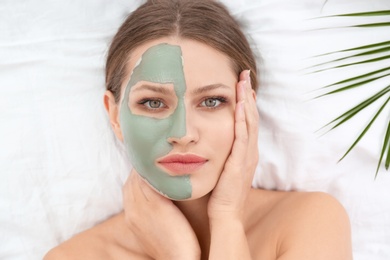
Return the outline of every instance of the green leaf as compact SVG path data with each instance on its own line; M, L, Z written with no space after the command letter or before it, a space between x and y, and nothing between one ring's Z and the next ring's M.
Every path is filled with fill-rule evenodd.
M368 63L375 62L382 60L390 59L390 55L385 55L387 56L383 56L371 59L365 60L362 61L349 63L336 66L335 66L328 68L323 69L311 72L312 73L316 73L332 69L340 68L355 65Z
M324 86L323 88L327 88L333 86L345 83L352 82L357 80L366 78L374 75L385 71L390 70L390 67L388 67L383 69L382 69L371 72L365 74L350 78L333 83L329 85Z
M390 41L383 41L385 42L380 42L378 43L365 45L357 47L345 49L337 51L326 53L314 56L314 57L318 57L327 55L336 53L352 51L365 49L369 49L383 46L387 46L390 45Z
M329 16L325 16L328 17L349 16L351 17L358 16L381 16L390 15L390 10L384 10L382 11L363 12L357 13L341 14Z
M388 147L387 158L386 157L385 167L387 171L389 169L390 161L390 150L389 152L390 148L390 143L389 141Z
M376 172L375 177L376 178L379 171L380 166L385 152L387 147L390 149L390 121L389 121L386 133L384 140L383 145L381 152L380 158L378 163ZM390 162L390 153L388 149L386 160L386 165L389 160ZM385 169L388 169L388 165L387 168Z
M354 27L359 28L363 28L380 27L385 27L390 26L390 22L383 22L381 23L374 23L364 24L348 25L344 26L332 27L323 28L313 29L314 30L326 30L338 28L352 28Z
M332 91L330 91L317 97L317 98L337 93L354 88L359 86L364 85L368 83L384 77L386 76L390 76L390 73L384 75L372 78L362 81L352 84L342 87Z
M363 24L358 25L346 26L347 27L381 27L390 26L390 22L382 22L384 23L379 23Z
M341 58L340 58L325 62L313 66L311 67L316 67L328 64L339 61L345 60L353 57L357 57L382 53L386 52L390 50L390 45L389 45L386 47L380 48L368 51L367 51L360 53L348 56Z
M369 129L378 116L387 104L390 99L390 96L381 107L378 111L373 118L361 133L355 141L350 147L344 155L339 160L339 162L345 158L345 157L356 145L366 133ZM386 169L389 167L387 165L387 168ZM387 164L387 160L386 163ZM389 162L390 164L390 161Z
M313 57L319 57L334 54L339 54L337 58L332 58L328 61L310 67L310 70L316 70L307 73L316 73L329 70L358 65L362 68L362 65L386 60L390 62L390 41L384 41L371 44L359 46L321 54ZM367 72L343 79L331 84L322 87L323 91L331 87L326 93L315 98L317 98L342 92L358 87L365 86L369 87L371 82L390 76L390 68L388 64L374 71ZM351 13L335 15L320 17L318 18L335 17L346 17L353 25L341 26L330 28L320 28L316 30L339 28L361 28L361 30L384 27L390 27L390 21L386 18L390 16L390 10L379 10L381 11ZM351 108L327 124L323 127L331 127L330 131L338 127L381 98L385 95L390 92L390 84L378 92L370 96L366 99ZM385 159L385 167L387 171L390 167L390 121L389 121L380 156L375 177L376 179L382 161ZM339 161L343 160L364 136L378 117L383 111L389 102L390 98L388 95L386 100L372 118L345 153ZM381 21L375 20L360 24L352 17L365 17L378 17L382 16L386 19ZM353 58L360 57L359 61L354 61ZM377 55L372 58L368 55ZM386 39L390 40L390 36ZM324 4L329 1L326 0Z
M341 115L324 126L325 127L329 125L338 121L338 123L332 127L329 131L334 129L351 118L355 115L374 102L390 91L390 85L384 89L367 99Z

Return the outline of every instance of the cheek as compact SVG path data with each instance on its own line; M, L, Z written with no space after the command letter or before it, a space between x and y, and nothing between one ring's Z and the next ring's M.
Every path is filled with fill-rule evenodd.
M228 121L230 122L225 122L225 124L221 125L220 132L215 136L218 136L219 145L221 148L222 153L225 157L224 160L226 160L227 156L230 154L234 139L234 122L232 121Z
M230 153L233 144L234 138L234 119L233 115L227 114L224 115L217 118L219 119L214 119L212 124L209 124L206 130L211 147L219 153L215 154L219 156L218 160L225 161Z
M166 140L166 132L169 127L170 123L168 119L161 120L139 116L134 116L134 115L129 118L128 123L128 128L125 132L126 136L125 140L127 141L131 148L133 154L140 160L144 162L153 163L156 158L166 154L171 149L169 145Z

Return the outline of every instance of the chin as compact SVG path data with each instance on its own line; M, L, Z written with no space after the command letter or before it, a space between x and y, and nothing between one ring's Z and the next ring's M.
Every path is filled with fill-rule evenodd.
M210 195L211 193L214 189L216 185L218 180L214 181L216 182L210 183L211 182L206 183L203 181L202 183L198 182L195 180L192 181L193 188L192 192L192 196L185 200L195 200L203 198Z
M158 191L155 188L154 190L166 198L171 200L174 201L191 201L207 197L210 195L215 185L214 186L208 189L202 188L201 190L195 188L192 193L191 197L183 199L178 199L172 198L162 192Z
M211 171L206 170L201 173L197 173L190 175L190 182L192 187L191 196L187 198L177 198L170 196L170 190L160 190L154 187L150 182L143 178L146 183L156 192L168 199L174 201L190 201L200 199L205 197L211 193L215 187L218 181L219 174L210 174ZM164 172L168 175L170 173Z

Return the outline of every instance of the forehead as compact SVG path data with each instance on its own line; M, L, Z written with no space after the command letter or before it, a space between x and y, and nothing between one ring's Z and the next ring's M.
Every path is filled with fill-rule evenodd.
M127 73L124 84L125 86L127 84L134 69L139 63L143 55L151 48L158 45L165 44L179 46L181 50L184 74L187 87L196 86L200 86L218 83L222 83L226 85L234 85L238 76L234 70L231 60L224 54L205 44L192 40L173 37L168 37L147 42L135 48L130 57L127 64L126 73ZM165 70L169 71L169 66L166 66ZM154 59L148 59L149 64ZM156 59L159 58L157 54Z
M176 80L184 81L184 77L183 68L181 48L176 45L172 45L164 43L160 43L149 48L142 54L142 56L135 65L133 70L132 70L130 82L133 84L141 80L152 82L161 83L175 83Z

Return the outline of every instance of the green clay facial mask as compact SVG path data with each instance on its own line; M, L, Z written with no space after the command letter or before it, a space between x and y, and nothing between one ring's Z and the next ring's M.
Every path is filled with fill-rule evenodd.
M189 175L174 176L170 176L156 165L156 159L166 155L172 150L172 146L168 141L168 137L182 138L186 132L186 113L184 103L184 97L186 89L183 67L181 47L167 44L160 44L151 47L145 51L133 71L126 87L120 111L120 117L121 129L124 136L125 145L129 154L131 162L139 174L158 191L171 199L177 200L181 200L190 198L192 194L192 187ZM129 108L129 96L132 95L131 88L139 82L148 82L162 84L173 83L175 95L177 99L176 106L173 112L164 118L158 118L137 114Z

